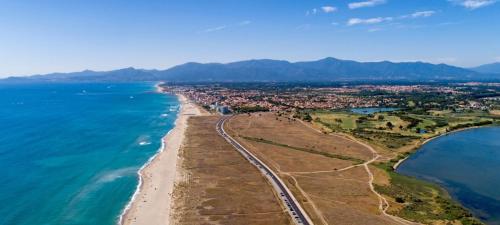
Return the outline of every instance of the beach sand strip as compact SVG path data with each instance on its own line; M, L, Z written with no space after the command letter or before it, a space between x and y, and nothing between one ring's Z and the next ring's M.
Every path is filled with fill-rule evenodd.
M140 186L120 219L120 223L124 225L166 225L171 224L170 218L171 212L172 195L178 171L179 151L185 138L185 132L187 128L187 122L189 117L203 114L194 103L190 102L182 95L178 95L181 107L176 120L175 126L163 139L163 149L158 153L154 157L140 172Z

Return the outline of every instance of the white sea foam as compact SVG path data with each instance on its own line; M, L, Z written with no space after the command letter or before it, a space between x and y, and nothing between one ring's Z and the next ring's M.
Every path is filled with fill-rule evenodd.
M179 110L179 106L171 106L169 109L170 112L174 112Z
M107 183L112 182L122 177L130 175L134 173L137 169L137 167L128 167L126 168L125 168L109 171L105 173L99 177L96 183Z
M148 135L143 135L139 136L136 140L136 143L141 146L150 145L151 143L151 137Z
M131 207L132 204L136 198L140 191L143 183L142 173L143 169L147 167L158 155L160 153L165 149L165 142L163 138L162 137L161 146L155 154L151 157L148 160L137 172L138 176L138 183L136 187L135 191L131 198L123 210L119 217L118 224L119 225L123 224L123 218L124 216L128 211ZM171 130L167 133L167 135L169 134Z
M137 169L137 167L127 167L125 168L124 168L113 170L106 171L98 175L94 178L92 183L89 183L81 188L77 194L71 199L70 204L71 205L85 198L90 194L98 190L103 187L103 185L114 181L126 176L130 176L134 174L134 173Z
M177 118L174 123L174 125L161 140L161 146L155 154L151 157L148 160L137 172L138 176L138 183L136 187L135 191L131 198L123 210L119 217L118 221L118 225L122 225L124 216L130 209L132 204L140 192L143 183L142 172L159 154L165 150L166 144L164 138L166 136L168 136L177 125L179 118L179 114L181 110L180 110L182 106L178 106L179 110L177 114Z

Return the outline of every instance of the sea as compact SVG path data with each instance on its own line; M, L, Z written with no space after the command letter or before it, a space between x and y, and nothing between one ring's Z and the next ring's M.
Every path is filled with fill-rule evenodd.
M92 83L76 84L0 84L0 225L114 225L134 193L138 183L138 171L161 148L161 138L173 127L179 108L179 103L176 96L156 93L154 83Z
M439 184L447 190L453 198L467 208L477 217L488 224L500 225L500 127L485 127L483 128L471 129L454 133L434 139L421 147L418 151L405 161L398 167L397 172L429 181Z

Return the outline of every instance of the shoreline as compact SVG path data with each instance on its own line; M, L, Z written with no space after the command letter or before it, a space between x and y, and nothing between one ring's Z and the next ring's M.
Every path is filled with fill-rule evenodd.
M455 130L454 130L437 135L424 140L416 145L414 150L409 152L408 156L405 157L399 160L392 166L393 169L396 173L396 169L405 161L415 153L424 145L429 142L437 138L449 135L454 133L468 130L472 129L476 129L480 128L496 126L494 125L488 125L486 126L477 126L462 128Z
M177 165L179 161L178 152L185 138L185 131L187 127L187 119L191 116L201 115L199 109L184 96L179 94L176 94L180 104L180 108L175 121L174 126L162 139L162 144L160 148L138 171L138 184L134 193L120 215L118 222L119 225L141 224L170 224L171 214L172 195L174 187L179 171ZM155 86L157 92L164 93L160 87L161 83L157 83Z
M138 183L134 192L134 193L131 198L128 202L121 214L120 214L118 223L119 225L123 224L123 221L131 207L133 202L135 201L136 197L140 192L143 183L142 172L156 157L156 156L164 150L165 146L165 142L162 137L161 146L153 156L151 156L145 164L141 166L137 173L138 175ZM171 132L170 131L166 133L168 134L167 135Z
M446 195L448 195L451 200L460 206L472 215L472 217L485 224L487 224L487 220L483 220L481 217L482 212L481 209L476 208L460 200L455 189L449 183L443 182L438 178L430 177L432 178L427 178L424 176L412 175L408 175L397 172L396 169L404 162L423 147L423 145L435 139L464 131L473 130L484 128L500 128L498 124L493 123L488 125L482 126L478 126L468 127L462 128L441 134L427 139L420 143L419 143L418 147L407 156L397 162L392 168L394 173L410 177L417 180L426 182L435 185L444 191Z

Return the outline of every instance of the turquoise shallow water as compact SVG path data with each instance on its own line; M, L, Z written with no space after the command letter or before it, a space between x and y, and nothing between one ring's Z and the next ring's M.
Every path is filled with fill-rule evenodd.
M446 188L452 196L470 210L478 217L489 224L500 224L500 127L487 127L485 128L472 129L455 133L435 139L426 144L400 166L396 171L400 173L420 178L437 183Z
M44 84L0 85L0 225L106 224L116 224L119 215L135 190L138 181L136 172L161 147L161 137L173 127L179 104L175 96L158 94L151 83L139 84Z

